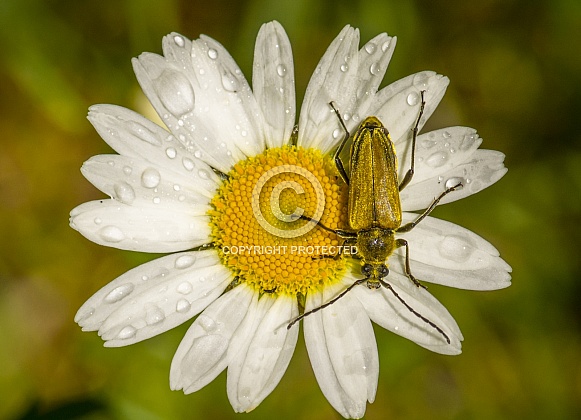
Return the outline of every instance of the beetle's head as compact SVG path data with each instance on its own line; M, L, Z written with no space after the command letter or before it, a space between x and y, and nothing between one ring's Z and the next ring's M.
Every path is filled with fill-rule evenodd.
M373 288L379 288L380 284L379 280L381 280L389 274L389 270L384 263L374 264L369 263L365 263L362 267L362 272L368 280L368 287Z

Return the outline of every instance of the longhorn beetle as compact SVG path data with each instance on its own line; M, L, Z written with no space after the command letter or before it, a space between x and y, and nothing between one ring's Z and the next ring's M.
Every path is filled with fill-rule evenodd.
M358 256L362 261L362 273L365 277L356 281L330 301L297 317L288 324L289 329L301 319L334 303L356 286L365 283L369 289L377 289L382 286L389 290L409 311L436 330L450 343L450 339L442 329L433 322L416 311L404 300L384 278L390 273L386 263L388 258L397 248L405 247L405 275L418 287L425 287L411 274L408 242L402 238L395 238L395 234L408 232L429 215L443 197L463 186L459 183L443 191L415 221L402 225L402 213L399 193L409 184L414 174L416 142L421 118L425 108L424 91L422 91L420 111L412 131L411 167L406 173L402 181L398 184L397 161L395 150L388 131L376 117L367 117L360 125L354 136L350 152L350 177L346 172L340 155L350 137L349 132L338 110L331 101L330 105L337 116L344 131L345 135L334 154L334 160L340 176L349 187L348 194L348 230L329 228L317 221L318 226L344 239L344 245L357 245ZM341 254L337 254L332 258L339 258ZM312 220L304 215L303 219Z

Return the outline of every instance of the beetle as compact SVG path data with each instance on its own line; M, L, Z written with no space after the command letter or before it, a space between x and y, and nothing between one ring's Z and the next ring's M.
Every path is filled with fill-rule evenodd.
M412 181L415 168L415 151L419 125L425 107L424 92L422 90L420 110L412 132L411 164L402 181L398 183L396 150L388 132L379 119L373 116L367 117L359 126L353 138L350 153L350 176L346 171L340 156L351 135L333 102L329 104L337 116L345 134L334 154L334 160L340 176L348 186L348 221L349 229L331 229L317 221L318 226L344 239L344 245L357 245L357 257L361 259L362 265L361 272L365 277L356 281L333 299L297 317L288 324L287 329L305 317L333 304L356 286L365 283L369 289L377 289L382 286L389 290L409 311L439 332L449 344L450 340L444 331L433 322L416 311L404 300L384 278L390 273L386 261L397 248L405 247L405 275L418 287L425 287L411 274L408 242L402 238L396 238L396 233L407 233L430 214L444 196L461 188L461 182L448 188L435 198L429 207L413 221L402 225L402 211L399 193ZM338 253L330 258L338 258L342 255ZM302 219L313 220L303 215Z

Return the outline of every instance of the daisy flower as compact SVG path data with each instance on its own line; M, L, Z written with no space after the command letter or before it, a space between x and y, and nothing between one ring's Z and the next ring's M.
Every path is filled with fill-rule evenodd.
M99 290L80 308L74 320L86 331L97 331L108 347L124 346L145 340L196 317L178 348L171 365L170 387L188 394L204 387L227 367L227 394L235 412L251 411L274 390L289 364L299 335L299 323L287 328L291 320L330 301L361 277L361 262L344 252L339 258L320 258L322 254L336 255L344 240L315 222L333 229L346 229L348 188L339 175L332 155L345 134L329 103L333 102L351 133L366 116L376 116L389 131L398 156L400 180L410 166L412 132L424 96L425 108L418 127L422 127L441 99L450 80L431 71L419 72L378 90L395 47L397 39L381 33L359 49L359 30L346 26L329 46L308 84L297 125L293 63L290 43L280 23L263 24L256 41L251 88L225 47L206 35L193 42L174 32L163 39L163 56L145 52L132 62L141 87L166 126L162 127L134 112L115 105L94 105L87 116L100 135L118 154L94 156L82 166L83 175L110 198L85 203L71 211L71 226L94 243L126 250L170 254L130 270ZM384 279L394 290L357 286L333 304L303 319L304 338L316 378L328 402L345 418L362 418L368 401L374 402L380 363L371 321L434 352L451 355L461 353L462 334L449 312L423 288L415 286L406 275L404 250L400 247L389 259L390 274ZM440 204L469 196L493 184L506 173L501 152L477 149L482 141L472 128L453 127L418 135L413 181L400 193L404 223L412 220L447 188L461 183L464 187L445 196ZM409 244L412 274L421 280L464 289L489 290L509 286L511 270L493 246L475 234L455 224L428 217L403 236Z

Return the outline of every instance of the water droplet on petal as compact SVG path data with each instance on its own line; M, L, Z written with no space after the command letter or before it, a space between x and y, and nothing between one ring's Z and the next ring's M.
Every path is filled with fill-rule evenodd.
M153 325L158 324L163 321L165 320L165 315L161 309L157 307L154 307L147 310L146 313L145 322L146 320L147 325Z
M122 231L118 227L109 225L102 228L99 232L100 237L107 242L116 243L121 241L126 238Z
M390 40L386 41L382 44L381 50L382 48L382 52L386 52L389 49L390 45Z
M154 197L153 200L152 200L154 204L159 204L161 201L162 200L158 197Z
M117 337L118 339L122 339L123 340L132 338L136 335L137 331L137 329L130 325L125 327L119 332L119 333Z
M420 97L417 92L412 92L407 96L407 100L408 105L413 106L419 103Z
M134 289L134 285L131 283L127 283L113 289L110 293L105 296L104 301L111 304L117 302L121 300L130 294Z
M458 177L451 177L453 178L449 178L445 183L445 185L446 189L454 187L458 185L458 184L464 184L465 182L464 178ZM461 185L461 186L456 189L458 190L463 188L463 185Z
M179 269L183 269L187 268L191 266L195 263L196 259L197 258L193 255L183 255L179 257L178 257L175 262L175 267Z
M116 183L114 187L115 198L119 201L126 204L131 204L135 200L136 196L134 189L128 183L124 182Z
M161 178L160 173L156 169L152 168L148 168L143 171L141 178L141 182L144 187L149 188L154 188L158 186L160 182Z
M287 69L286 68L283 64L279 64L276 68L277 74L281 77L285 77L287 73Z
M223 88L227 91L231 92L235 92L239 90L240 86L240 84L237 78L230 72L226 70L223 70L222 73L221 80Z
M365 51L369 54L373 54L374 53L376 49L376 45L372 42L368 42L364 47Z
M209 333L215 330L217 326L217 324L213 319L208 316L204 315L200 315L197 320L199 324L205 331Z
M200 169L198 172L200 178L205 179L209 179L209 175L207 171L204 169Z
M215 49L211 48L210 48L207 53L209 58L213 60L217 59L218 55L218 53Z
M448 235L443 239L438 248L440 255L445 258L460 263L466 262L474 252L474 248L468 239L458 235Z
M199 159L200 158L202 157L202 152L199 150L197 150L194 152L194 156Z
M179 47L183 47L185 46L185 42L182 36L176 35L175 34L174 39L173 37L174 41Z
M102 219L97 217L97 218L94 219L94 223L98 225L102 223Z
M340 70L343 72L346 72L349 68L347 64L345 63L340 66Z
M444 131L442 134L443 137L447 139L451 137L451 135L448 131Z
M182 282L177 288L178 293L185 295L186 295L192 292L193 288L190 282L185 281L187 282Z
M421 141L420 145L426 149L429 149L435 146L437 143L434 141L426 139L425 139Z
M334 130L332 134L333 138L335 139L339 138L340 135L342 130L338 128Z
M155 146L161 146L162 143L155 133L150 130L141 124L134 121L127 121L126 124L129 130L138 138L146 142Z
M164 70L160 76L156 79L152 80L155 89L161 101L167 110L177 117L183 115L192 111L195 104L195 97L193 87L185 75L173 70Z
M170 147L166 149L166 154L170 159L174 159L177 155L177 152L175 148L171 147Z
M132 168L128 166L125 166L123 169L124 174L126 175L130 175L132 172Z
M449 156L446 152L440 151L434 153L427 158L426 163L430 166L434 168L439 167L445 164L448 160Z
M177 303L176 306L176 311L182 313L188 312L191 308L191 304L188 300L184 299L180 299Z
M377 75L381 73L381 68L379 64L380 63L374 62L370 67L370 73L373 75Z
M195 165L194 166L194 162L189 158L185 157L182 159L182 163L185 169L189 171L192 171Z
M428 74L423 73L419 73L414 76L413 81L413 85L420 89L421 90L427 90L428 82L429 78Z
M470 149L475 142L479 137L477 134L471 134L464 136L464 137L461 144L460 145L460 149L464 151Z

